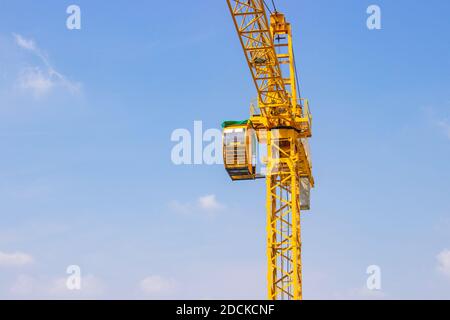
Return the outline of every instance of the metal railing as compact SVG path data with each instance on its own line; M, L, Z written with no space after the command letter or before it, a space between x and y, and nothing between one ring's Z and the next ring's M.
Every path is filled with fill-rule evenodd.
M300 107L301 112L300 116L307 119L311 127L312 123L312 117L309 106L309 100L305 98L302 98L297 100L296 107ZM250 115L251 117L256 116L260 116L261 114L261 110L258 103L256 99L251 101L250 110Z

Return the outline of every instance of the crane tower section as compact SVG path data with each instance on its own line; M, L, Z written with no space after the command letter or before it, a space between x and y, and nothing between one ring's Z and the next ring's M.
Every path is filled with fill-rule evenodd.
M302 291L301 232L300 215L301 210L309 210L309 191L314 185L308 139L312 136L311 126L312 122L308 100L301 98L297 78L291 26L283 14L275 11L268 17L263 0L227 0L228 4L257 93L257 103L251 105L249 119L245 121L228 121L224 123L224 154L225 166L232 180L249 180L262 177L255 170L254 160L253 147L243 147L243 143L253 140L246 135L254 134L259 144L267 144L266 170L264 174L266 181L267 256L268 271L267 275L268 291L268 298L272 300L292 299L297 300L302 299Z

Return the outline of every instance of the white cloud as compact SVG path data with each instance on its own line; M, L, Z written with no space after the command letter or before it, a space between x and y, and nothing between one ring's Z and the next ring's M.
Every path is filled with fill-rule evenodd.
M28 265L32 263L33 259L31 255L19 252L13 253L8 253L0 252L0 266L13 267L18 267Z
M201 208L208 211L215 211L220 209L223 207L216 199L216 195L205 195L207 196L200 197L198 200L198 201L200 208Z
M155 297L162 297L171 294L175 291L176 285L174 279L168 279L157 275L153 275L147 277L140 282L140 289L146 294Z
M81 280L81 290L69 290L66 285L67 278L63 277L58 278L36 277L28 275L19 275L11 286L9 290L11 294L20 298L43 299L89 299L98 297L104 293L104 285L98 278L92 275L83 276Z
M437 267L439 272L444 275L450 278L450 250L446 249L437 255L438 267Z
M57 278L52 280L50 286L44 291L47 291L50 297L61 298L92 298L97 297L104 292L104 286L102 282L96 277L92 275L87 275L81 277L81 286L80 290L69 290L67 287L67 278L65 277Z
M34 51L36 50L36 46L34 41L29 39L25 39L25 38L18 34L13 34L16 44L20 47L24 49Z
M388 294L382 290L371 290L364 286L363 287L346 289L332 292L328 298L325 294L326 299L335 300L354 300L358 301L369 300L383 300L390 299ZM323 299L324 295L323 293L320 293L318 299Z
M178 201L173 201L169 203L169 207L175 212L186 215L196 213L210 214L214 214L226 207L224 205L217 201L216 195L212 194L213 195L207 195L199 197L194 203L190 202L182 203Z
M365 287L355 290L354 291L355 299L370 300L386 299L386 297L387 297L385 292L381 290L371 290L366 287Z
M43 72L38 66L34 68L29 68L23 69L19 76L19 84L20 88L31 91L35 97L40 97L48 94L56 84L54 82L48 74Z
M13 284L10 289L10 292L15 295L21 295L19 296L29 295L32 293L34 288L36 284L35 279L29 276L25 275L19 275L15 282Z
M24 37L18 34L13 34L17 46L28 51L40 59L42 66L29 67L22 70L19 75L18 82L20 88L25 91L29 90L37 98L41 97L50 93L54 89L58 87L63 88L73 94L79 93L81 88L81 84L72 82L65 76L59 72L53 67L48 58L39 48L36 44L34 40L24 38Z

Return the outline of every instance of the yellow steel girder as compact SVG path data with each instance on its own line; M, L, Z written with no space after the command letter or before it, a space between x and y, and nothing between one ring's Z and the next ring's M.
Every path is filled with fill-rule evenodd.
M300 179L304 177L309 179L310 185L314 185L308 140L311 136L311 117L307 100L300 98L296 73L291 26L282 14L275 11L268 20L263 0L227 0L228 5L258 94L257 105L252 107L250 119L261 143L266 143L268 152L266 175L267 259L268 271L267 275L268 289L268 298L272 300L285 299L302 300L301 224L300 226Z

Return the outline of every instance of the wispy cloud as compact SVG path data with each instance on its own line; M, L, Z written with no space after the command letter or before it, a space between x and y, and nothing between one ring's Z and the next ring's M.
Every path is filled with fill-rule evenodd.
M388 299L388 296L386 292L379 290L370 290L366 287L361 287L359 288L353 288L345 292L334 293L332 299L345 300L383 300Z
M450 141L450 119L444 115L436 108L431 106L428 106L423 108L423 110L427 118L427 119L433 127L439 129L441 133L443 133ZM447 102L447 104L446 108L444 109L448 109L448 105L450 105L450 102Z
M9 290L12 295L21 298L46 299L92 299L100 296L105 292L105 287L102 281L93 275L89 275L83 276L80 290L69 290L66 285L67 278L61 277L38 277L29 275L21 274L15 280L10 287Z
M450 250L446 249L447 250L444 250L437 255L437 260L438 264L437 268L439 272L445 276L450 278Z
M199 197L195 202L187 202L183 203L178 201L172 201L169 205L170 208L177 213L186 215L189 214L201 213L206 214L214 214L220 211L226 207L218 201L216 195L212 194L211 195L207 195Z
M450 138L450 121L447 119L442 119L444 120L439 120L437 123L438 127L440 127L443 132L447 137L449 140Z
M28 39L19 34L13 34L16 45L20 48L30 52L40 60L43 66L38 66L25 68L20 72L18 80L19 87L24 90L31 91L34 96L38 98L49 94L54 88L61 87L73 94L80 93L81 84L70 81L65 76L54 68L46 54L37 46L35 41L31 39Z
M20 88L32 91L36 97L40 97L46 95L54 88L55 84L53 80L45 73L38 67L30 68L23 69L19 75L18 81Z
M17 45L22 48L33 51L37 51L37 49L34 41L29 39L26 39L20 35L16 34L13 34L14 37Z
M19 267L27 265L33 263L33 258L31 255L24 253L18 252L12 253L8 253L0 252L0 267Z
M81 280L81 286L80 290L69 290L67 286L67 278L63 277L53 279L50 283L49 287L47 288L44 287L44 293L48 293L49 297L62 298L92 298L97 297L101 295L105 292L105 288L104 284L100 279L93 275L89 274L90 275L83 276Z
M219 210L223 208L223 205L218 202L216 198L216 195L207 195L202 197L201 196L198 200L198 203L201 209L202 208L204 210L211 211L215 211Z
M28 295L32 293L35 286L35 279L27 275L19 275L10 288L10 292L14 295L19 295L23 296L24 295Z
M151 275L142 280L139 285L140 288L144 294L151 296L155 298L160 297L166 297L174 292L176 288L176 282L172 279L165 278L161 276L157 275Z

